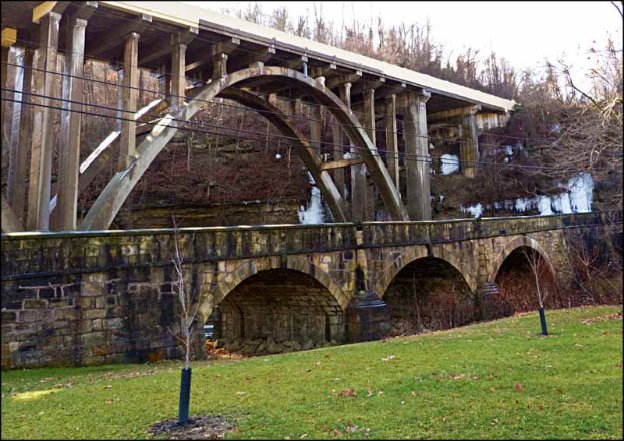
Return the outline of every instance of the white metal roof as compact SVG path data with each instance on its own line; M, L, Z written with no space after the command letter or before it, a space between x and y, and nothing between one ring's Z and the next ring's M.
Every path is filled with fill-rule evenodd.
M515 101L502 98L411 70L308 39L292 35L247 21L213 12L203 8L179 2L157 1L153 2L135 1L102 1L101 4L118 9L147 14L160 20L184 26L201 27L212 24L218 27L227 28L234 34L251 35L260 39L272 40L277 47L281 44L296 48L305 53L312 56L316 53L333 60L338 64L342 63L360 65L365 69L378 71L381 75L419 87L423 87L432 92L453 95L457 98L475 102L502 111L511 111L515 105Z

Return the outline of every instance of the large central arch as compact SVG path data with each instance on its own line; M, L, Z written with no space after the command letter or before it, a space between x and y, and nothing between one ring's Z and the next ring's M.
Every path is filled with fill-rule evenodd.
M407 212L384 164L375 146L371 141L363 127L339 98L321 82L290 69L279 67L258 65L232 73L218 80L214 80L191 96L188 103L177 112L168 114L136 148L137 157L128 169L115 174L96 200L82 222L80 230L102 230L107 229L134 187L156 157L177 131L178 127L171 124L175 120L188 121L203 105L206 100L210 100L226 90L250 80L263 77L275 77L304 89L318 104L326 106L339 123L353 144L360 149L362 158L393 220L409 220ZM317 182L326 180L320 176Z

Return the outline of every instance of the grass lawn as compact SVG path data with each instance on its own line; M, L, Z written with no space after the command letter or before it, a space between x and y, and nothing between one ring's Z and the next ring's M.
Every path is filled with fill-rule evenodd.
M324 438L445 438L550 439L593 438L623 439L622 373L622 319L604 319L606 315L623 311L620 306L547 311L549 338L538 337L539 319L536 313L431 334L236 361L196 362L193 367L191 414L222 414L239 427L237 432L227 434L229 438L309 439ZM180 364L171 361L153 364L9 371L2 372L2 439L110 439L150 438L147 428L156 422L177 416Z

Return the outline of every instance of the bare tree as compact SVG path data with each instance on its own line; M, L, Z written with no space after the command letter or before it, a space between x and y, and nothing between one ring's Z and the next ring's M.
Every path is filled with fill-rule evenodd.
M181 372L181 383L178 418L178 424L184 424L188 419L190 400L191 378L191 365L190 360L192 343L195 330L195 320L197 316L199 308L199 302L193 302L195 294L187 285L184 276L183 264L184 260L180 252L178 237L179 235L175 218L172 219L174 227L174 240L175 254L172 260L176 275L173 285L180 308L179 321L180 328L179 333L175 333L170 330L184 349L184 367Z
M539 252L527 247L523 247L522 252L528 263L535 282L535 292L539 306L539 311L542 334L544 336L548 335L547 327L544 309L545 300L549 295L547 284L543 283L543 269L546 263Z

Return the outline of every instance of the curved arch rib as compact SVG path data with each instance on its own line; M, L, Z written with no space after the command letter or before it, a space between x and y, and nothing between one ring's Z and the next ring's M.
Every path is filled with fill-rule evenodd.
M328 204L335 220L341 222L346 222L346 208L343 200L331 177L327 171L322 171L316 155L310 144L294 125L289 122L285 114L277 107L258 96L251 93L238 89L229 88L221 92L218 96L235 101L259 111L265 111L268 113L262 113L280 132L292 139L297 145L297 151L316 183Z
M193 95L187 104L177 112L170 114L162 120L136 149L138 157L126 170L116 173L98 197L81 224L80 230L102 230L108 228L119 210L140 178L158 154L178 130L172 123L174 119L187 121L203 106L204 101L213 99L221 92L237 84L250 79L267 76L280 77L283 81L293 83L306 89L319 104L327 106L335 118L343 125L343 129L354 144L362 149L361 156L369 171L393 220L409 220L405 208L376 148L369 138L365 130L335 94L325 88L324 84L293 70L280 67L254 66L228 75L217 81L212 81Z

